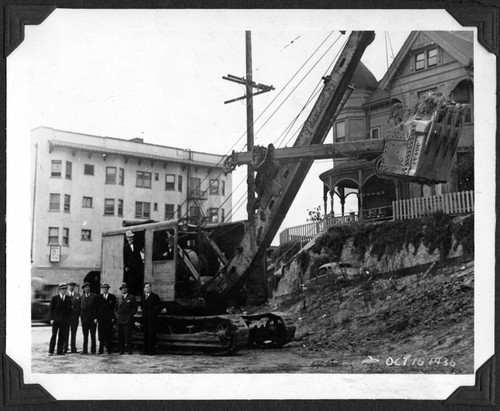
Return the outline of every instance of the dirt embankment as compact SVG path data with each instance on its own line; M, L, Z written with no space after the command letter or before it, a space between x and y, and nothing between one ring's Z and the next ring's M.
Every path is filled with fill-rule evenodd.
M325 360L316 365L327 367L338 365L342 370L337 372L380 372L473 373L473 333L474 327L473 314L474 272L473 261L466 263L436 266L433 270L405 276L385 278L373 276L350 280L340 280L327 276L311 281L304 291L279 298L279 308L293 317L297 326L296 339L290 346L305 353L323 352ZM346 357L359 359L359 361L350 361L350 371L342 366Z
M304 355L321 352L326 358L320 366L342 368L337 372L397 372L473 373L474 306L473 215L455 217L436 215L431 219L337 228L318 237L297 254L293 260L283 268L271 304L292 317L297 325L296 340L289 345ZM318 266L333 261L349 263L354 267L362 268L354 279L347 280L336 274L318 277Z

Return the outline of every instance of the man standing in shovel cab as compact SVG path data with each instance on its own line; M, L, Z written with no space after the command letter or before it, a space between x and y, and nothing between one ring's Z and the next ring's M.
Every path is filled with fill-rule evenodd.
M135 235L131 230L127 230L125 236L125 240L123 252L124 264L124 277L123 281L130 287L130 291L137 295L141 294L144 274L143 261L143 257L141 253L143 247L135 237Z

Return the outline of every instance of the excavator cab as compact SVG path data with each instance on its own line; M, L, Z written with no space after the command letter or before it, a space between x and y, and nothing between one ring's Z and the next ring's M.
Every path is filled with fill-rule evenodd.
M453 159L457 149L460 137L463 121L470 107L469 105L447 102L440 93L430 93L423 96L415 106L409 109L399 103L393 106L389 121L392 125L386 137L382 155L378 158L375 164L375 171L380 178L403 180L416 183L433 184L446 182L450 179Z

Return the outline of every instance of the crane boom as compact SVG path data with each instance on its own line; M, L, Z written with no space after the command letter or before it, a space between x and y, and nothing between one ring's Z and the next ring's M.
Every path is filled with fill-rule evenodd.
M247 224L243 238L236 253L229 261L225 268L217 278L211 283L210 288L218 293L221 297L226 297L240 288L243 283L252 272L257 269L288 211L314 160L310 157L301 159L294 162L280 162L267 155L257 169L256 186L256 197L252 224ZM350 36L322 90L318 97L293 146L300 147L322 144L335 119L355 71L366 48L373 41L375 34L371 31L354 31ZM272 146L269 146L268 153L272 153Z

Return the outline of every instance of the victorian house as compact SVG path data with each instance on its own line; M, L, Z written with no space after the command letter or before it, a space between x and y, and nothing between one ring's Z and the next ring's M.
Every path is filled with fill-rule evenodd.
M388 121L391 108L395 103L402 103L408 107L413 106L423 94L430 92L439 92L448 100L459 103L469 103L473 108L473 39L472 32L416 31L410 34L382 79L378 83L370 71L361 63L356 70L352 83L355 88L333 125L333 143L384 138L390 127ZM324 185L324 210L327 215L345 215L344 205L347 197L352 195L357 197L359 219L366 219L374 215L391 217L393 201L444 194L464 190L473 190L472 181L466 186L458 177L457 164L473 152L473 132L474 114L472 109L465 119L455 159L451 180L444 184L428 185L379 178L374 171L374 159L362 160L352 158L335 160L333 168L319 175ZM340 209L334 209L334 195L340 199Z

